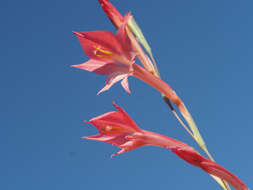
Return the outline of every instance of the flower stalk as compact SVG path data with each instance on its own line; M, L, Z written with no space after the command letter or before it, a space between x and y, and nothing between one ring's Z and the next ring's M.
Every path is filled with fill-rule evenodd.
M157 90L161 93L163 99L167 104L178 121L206 154L210 160L203 157L187 145L174 139L150 132L139 129L137 125L132 122L131 119L122 109L115 105L118 110L127 119L123 122L130 122L128 126L123 127L111 125L110 122L104 125L101 125L103 122L96 118L89 122L99 129L100 134L92 137L86 137L86 139L104 141L118 146L123 149L114 155L120 154L129 150L146 145L160 146L171 150L181 158L191 164L201 168L212 176L224 190L230 190L229 186L224 180L228 182L238 190L246 190L247 188L240 180L228 171L215 163L213 157L209 152L196 124L186 106L176 93L168 84L161 80L160 74L155 60L150 47L140 28L135 21L129 12L124 18L108 0L98 0L104 11L113 24L118 30L115 35L106 31L80 32L74 32L79 40L86 55L91 58L88 62L78 65L72 65L75 67L102 75L107 75L105 87L99 93L107 90L115 83L121 80L122 87L130 94L130 90L128 84L128 76L134 76L143 81ZM186 126L172 106L171 101L175 104L189 127ZM119 145L117 140L115 141L115 134L122 133L123 130L123 134L129 133L129 135L118 135L123 143ZM143 66L143 68L135 63L136 57L139 59ZM146 54L140 45L146 50ZM134 124L134 128L130 127Z

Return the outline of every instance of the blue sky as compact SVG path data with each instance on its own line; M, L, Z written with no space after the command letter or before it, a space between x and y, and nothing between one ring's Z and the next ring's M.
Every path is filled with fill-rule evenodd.
M104 14L96 0L50 1L13 0L0 2L1 41L0 46L1 72L0 76L1 92L0 148L1 152L0 188L6 190L23 189L27 190L58 189L64 190L105 189L115 190L122 189L219 189L218 185L204 172L186 163L167 150L155 147L146 147L132 151L111 159L110 155L119 150L115 147L101 142L83 141L79 137L98 133L95 129L86 125L83 121L114 109L111 104L113 100L125 109L141 128L154 131L183 141L191 146L198 147L180 126L161 98L158 92L137 79L133 78L129 79L132 95L126 94L118 83L111 90L98 96L95 94L104 86L104 77L69 67L70 65L79 64L88 60L72 31L108 30L114 32L115 30ZM113 4L123 13L132 12L152 47L163 80L172 86L188 107L217 162L237 175L252 189L253 183L252 120L253 92L252 84L253 58L253 39L252 10L253 2L249 0L239 1L218 0L208 1L199 0L165 1L122 1L112 0Z

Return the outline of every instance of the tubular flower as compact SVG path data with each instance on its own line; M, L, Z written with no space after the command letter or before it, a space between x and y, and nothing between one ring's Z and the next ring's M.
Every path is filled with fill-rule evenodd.
M171 87L164 82L158 77L157 77L152 74L147 70L140 66L135 63L136 54L131 51L131 44L126 31L126 27L128 15L126 15L124 24L123 24L115 35L113 33L106 31L77 32L73 32L78 38L81 44L83 50L87 56L91 58L90 60L82 64L72 66L74 67L96 73L102 75L107 75L106 85L99 93L109 89L113 84L121 80L122 80L121 84L126 91L130 93L128 85L128 76L134 76L145 82L158 90L162 93L178 106L181 104L181 101Z
M202 169L206 172L212 175L220 178L226 181L230 184L237 190L248 190L247 186L237 177L229 171L224 168L216 163L202 156L198 153L191 147L184 143L169 137L164 136L157 133L152 132L140 129L137 125L123 109L115 104L114 105L117 111L109 112L102 115L94 118L87 122L98 128L99 134L93 136L85 137L81 137L85 139L105 142L117 146L122 149L118 152L112 155L113 156L147 145L157 146L171 150L174 153L182 159L192 165L198 167Z
M137 39L141 39L141 43L142 42L144 37L139 28L137 30L137 26L136 22L135 25L133 22L134 20L132 16L128 13L129 18L127 24L128 22L128 26L132 32L130 32L128 29L127 33L130 39L131 43L132 46L135 52L137 52L137 55L143 65L148 71L152 73L156 72L153 64L146 54L144 52L141 47L132 33L133 32L136 35ZM119 29L124 22L124 18L121 14L109 1L110 0L98 0L102 8L107 16L115 27L117 29ZM147 47L147 43L145 40L146 43L142 43L143 47Z
M100 134L96 135L87 137L81 137L83 138L91 140L103 141L117 146L121 148L119 152L112 155L113 156L126 152L144 145L142 141L138 140L132 140L128 139L131 135L135 134L142 133L142 131L137 125L127 114L121 107L118 107L115 103L114 105L115 107L118 111L109 112L102 115L94 118L89 121L85 122L91 124L97 128Z
M90 60L82 64L72 66L75 67L102 75L107 75L106 85L98 94L109 89L113 84L121 80L122 80L121 84L126 91L130 93L128 82L128 76L132 76L132 66L135 61L135 54L131 50L131 43L126 33L126 27L128 16L125 17L125 21L115 35L113 33L106 31L77 32L73 32L78 38L81 44L83 50L87 56L91 58Z

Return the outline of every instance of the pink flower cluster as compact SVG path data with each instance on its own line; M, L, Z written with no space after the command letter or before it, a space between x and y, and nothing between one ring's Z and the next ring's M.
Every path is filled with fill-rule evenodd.
M84 53L91 59L84 63L72 66L74 67L88 71L101 75L106 75L107 77L104 87L97 93L100 93L110 89L111 86L120 80L123 88L130 94L128 79L129 76L133 76L142 80L162 93L170 101L174 103L178 107L182 114L187 119L190 115L181 100L168 84L162 81L156 67L140 47L128 23L132 17L129 13L124 18L108 0L98 0L101 6L111 21L118 30L116 34L107 31L73 32L79 40ZM192 165L200 168L211 175L215 176L228 183L238 190L248 190L247 186L236 176L215 162L202 156L191 147L183 142L152 132L141 129L129 116L122 108L114 104L117 111L109 112L94 118L87 122L97 128L99 134L87 137L83 137L84 139L100 141L115 145L122 149L111 156L114 156L147 145L163 147L170 150L182 159ZM136 64L135 61L138 56L143 66Z

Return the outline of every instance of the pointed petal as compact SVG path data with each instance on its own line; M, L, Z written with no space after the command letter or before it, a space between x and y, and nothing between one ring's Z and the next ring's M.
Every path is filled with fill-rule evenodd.
M91 59L90 60L84 63L77 65L73 65L71 66L77 68L91 72L93 72L97 74L104 75L108 75L114 72L119 71L127 71L127 68L123 65L119 65L113 62L107 62Z
M92 59L88 60L87 62L77 65L73 65L71 66L77 68L91 72L94 72L98 74L102 74L103 76L104 72L103 69L106 65L111 64L106 62L105 62Z
M118 110L118 114L119 113L123 116L121 117L125 119L121 121L125 121L125 123L136 131L138 132L142 132L142 131L134 121L135 120L132 120L130 116L124 111L124 109L117 105L115 104L117 103L113 102L114 107Z
M127 93L131 94L131 92L129 88L128 77L127 75L126 78L125 76L121 82L122 87L124 88Z
M127 152L137 148L141 147L145 145L144 143L140 142L138 140L136 141L128 141L125 143L119 146L121 148L122 148L120 151L112 155L111 156L111 157Z
M125 115L119 111L119 112L113 111L115 112L109 112L100 116L93 118L88 122L97 128L100 133L101 134L109 136L119 136L126 135L129 133L133 133L138 132L142 133L143 132L127 114Z
M112 154L111 157L111 158L117 155L127 152L129 150L123 149L122 149L116 153Z
M122 126L125 122L124 117L120 113L116 111L111 111L113 112L108 112L99 116L93 118L89 121L87 122L90 124L94 125L100 132L101 134L103 131L103 129L101 131L102 126L103 128L106 123L106 125L116 125L121 124Z
M112 53L115 53L121 55L123 52L121 44L114 34L108 31L91 31L89 32L74 32L74 33L78 38L81 44L82 48L86 55L93 59L104 60L108 60L108 59L97 56L96 53L97 49L95 48L100 48L104 50L109 51Z
M107 61L109 60L98 56L97 57L97 52L96 48L100 47L101 49L101 45L86 38L85 35L84 35L80 32L81 33L75 32L74 33L78 38L82 48L85 54L92 59L94 59L103 61Z
M105 87L101 89L98 93L98 95L101 93L110 89L112 85L121 80L128 75L124 72L113 72L115 73L111 73L110 76L109 74L107 78Z
M101 141L105 141L103 142L108 141L114 138L115 137L109 136L107 136L99 134L97 135L85 137L87 136L84 137L80 137L83 139L92 140Z

